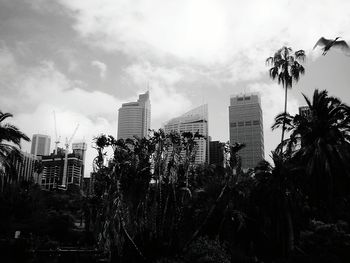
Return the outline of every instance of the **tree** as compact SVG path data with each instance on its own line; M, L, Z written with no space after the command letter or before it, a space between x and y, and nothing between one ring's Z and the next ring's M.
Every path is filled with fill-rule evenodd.
M290 256L294 249L295 240L295 230L293 216L298 199L300 199L300 193L296 182L301 170L300 166L284 154L279 151L272 152L273 167L269 162L264 160L260 162L255 169L256 187L253 192L252 198L253 203L256 203L257 213L261 217L259 223L266 229L262 231L270 232L269 237L271 246L276 248L281 256Z
M310 115L298 115L292 116L288 114L277 116L273 128L279 127L286 124L286 130L291 132L290 139L286 140L287 148L293 158L298 160L304 167L306 176L304 184L304 189L310 197L313 204L316 205L325 212L331 212L335 204L333 198L348 195L348 190L350 186L350 167L349 163L350 155L350 108L335 97L328 96L327 90L319 91L316 89L314 92L312 102L304 95L306 101L310 110ZM322 206L327 206L327 209L322 209Z
M305 57L305 53L304 50L300 50L293 53L292 49L284 46L275 53L273 57L267 58L266 63L272 66L269 70L269 75L273 80L277 79L279 85L281 83L285 91L284 116L287 114L287 94L288 88L292 88L293 82L297 82L302 74L305 72L304 67L298 61L304 61ZM281 147L281 151L283 150L283 146L285 127L285 118L282 126Z
M16 177L10 178L17 173L16 172L13 163L15 158L20 158L20 152L19 150L21 146L20 144L22 139L27 141L31 140L15 126L8 123L4 123L5 120L10 117L13 117L13 115L9 113L2 113L0 110L0 175L2 178L1 182L2 186L1 185L2 192L5 182L13 179L16 180Z
M101 136L95 139L95 146L98 154L94 162L95 192L98 203L96 217L94 225L96 235L100 248L107 252L111 259L117 259L123 262L150 262L164 256L174 256L188 250L200 236L205 235L212 229L220 229L220 226L211 227L214 222L222 219L216 214L224 214L228 218L231 211L227 208L221 213L221 207L227 205L231 190L237 182L238 173L233 171L240 161L236 154L243 146L239 144L230 147L230 159L222 177L222 182L215 182L217 186L214 192L209 190L214 186L209 182L206 174L202 176L196 173L195 157L197 149L197 140L203 137L198 133L193 134L184 132L181 134L174 132L167 134L160 130L153 131L149 139L124 139L116 140L110 136ZM110 146L113 151L113 157L107 162L105 153ZM209 200L203 199L211 193ZM206 179L207 183L200 185Z

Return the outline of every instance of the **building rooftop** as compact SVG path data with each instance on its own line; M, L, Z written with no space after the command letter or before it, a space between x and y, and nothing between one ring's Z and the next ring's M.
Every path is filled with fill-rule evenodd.
M199 121L208 121L208 106L207 104L203 104L203 105L197 107L185 113L178 117L172 119L168 121L165 125L173 124L178 123L194 122Z

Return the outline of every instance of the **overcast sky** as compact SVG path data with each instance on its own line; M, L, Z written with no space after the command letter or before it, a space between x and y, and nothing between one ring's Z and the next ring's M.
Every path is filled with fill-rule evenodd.
M350 0L275 1L189 0L166 1L162 0L55 0L0 0L0 111L13 113L15 117L11 121L30 137L35 133L49 134L54 142L54 121L52 111L56 110L58 132L61 138L69 137L79 122L80 126L75 136L76 140L85 139L89 147L87 154L87 172L91 171L91 164L95 151L91 146L93 137L103 133L116 136L117 122L117 111L121 103L136 100L139 93L145 92L149 84L152 108L152 128L157 129L167 120L203 103L209 103L209 132L213 140L227 141L229 136L228 109L230 96L241 92L260 91L262 98L266 157L274 149L280 138L280 131L270 131L274 116L283 110L283 88L269 78L265 59L285 44L295 50L304 49L308 57L304 65L307 72L289 94L288 108L291 113L296 113L298 106L305 105L301 93L310 96L315 88L328 90L330 95L339 97L350 105L350 58L337 51L331 51L324 58L319 50L311 50L319 37L334 38L338 36L350 41ZM29 143L23 145L23 149L29 151Z

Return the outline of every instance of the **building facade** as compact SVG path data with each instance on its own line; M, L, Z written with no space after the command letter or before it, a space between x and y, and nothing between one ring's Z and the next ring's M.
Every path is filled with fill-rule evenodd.
M214 164L212 165L220 166L224 167L224 147L225 143L218 141L210 141L209 144L209 164Z
M259 93L250 93L252 94L237 95L231 96L229 110L229 125L230 143L232 144L236 142L243 143L247 146L238 153L242 158L242 169L254 168L258 162L264 159L264 146L263 123L263 118Z
M140 137L138 138L148 137L148 132L150 128L151 116L151 107L149 94L148 90L145 94L140 94L137 102L131 102L122 104L122 108L119 108L118 121L118 130L117 139L123 139L132 138L135 136Z
M63 174L65 158L65 152L63 148L58 148L57 153L53 153L47 156L42 156L42 162L43 170L41 178L41 185L42 189L48 190L59 189L63 184L62 180L63 178ZM65 185L69 186L70 185L74 185L78 187L82 187L83 182L84 170L84 162L82 156L76 152L68 154L67 163L67 180Z
M50 150L51 140L50 136L46 135L38 134L34 134L32 138L31 148L31 152L30 153L36 156L41 155L48 155L50 154Z
M77 157L83 161L83 168L82 173L84 176L85 168L84 170L85 164L85 158L87 147L87 146L86 142L74 142L76 143L72 143L72 148L73 152Z
M95 174L94 173L90 173L90 177L84 177L83 180L83 184L82 189L85 196L91 196L95 193L94 192Z
M21 152L21 159L15 159L14 162L15 167L17 174L17 178L19 182L24 181L32 181L36 183L40 184L39 176L40 176L36 171L36 167L40 161L41 157L40 156L36 156L30 153Z
M302 117L310 118L311 116L311 111L309 107L307 106L303 106L299 107L299 115L304 116Z
M164 129L165 133L169 133L173 131L180 133L185 132L192 132L193 134L197 132L205 137L204 138L196 139L197 146L197 150L195 159L195 163L200 164L198 163L203 163L208 162L209 158L209 151L208 128L208 107L206 103L194 109L189 111L182 115L176 118L174 118L169 121L164 125Z

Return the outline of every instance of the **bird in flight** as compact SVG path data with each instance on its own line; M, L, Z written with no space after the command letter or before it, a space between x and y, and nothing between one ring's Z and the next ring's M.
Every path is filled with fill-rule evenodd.
M317 46L321 46L323 51L322 55L325 56L330 49L331 48L338 48L345 52L345 53L350 53L350 49L346 41L342 40L337 40L341 37L338 37L333 40L329 39L325 39L324 37L321 37L316 43L314 47L313 48L314 50Z

